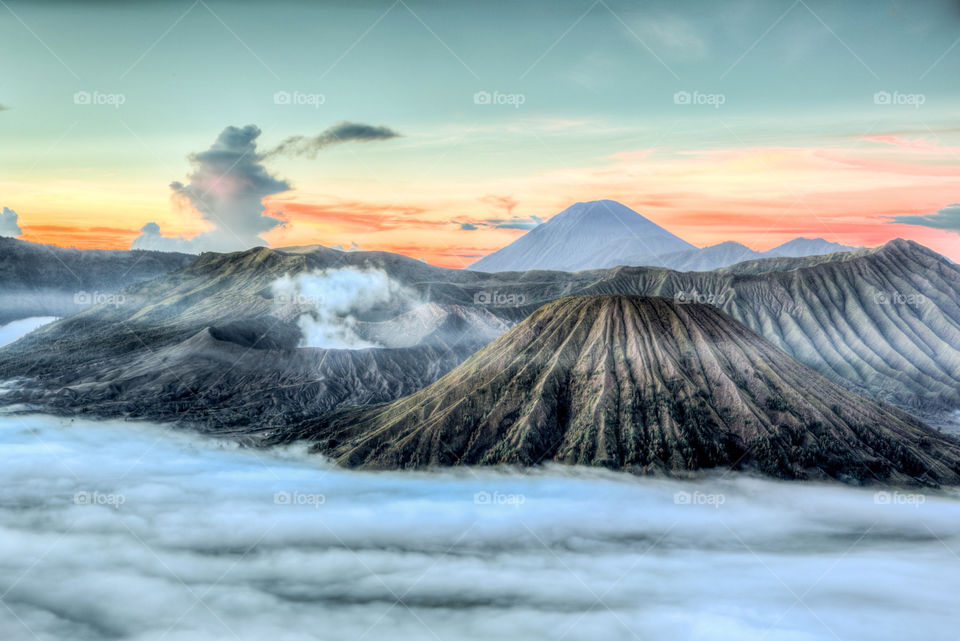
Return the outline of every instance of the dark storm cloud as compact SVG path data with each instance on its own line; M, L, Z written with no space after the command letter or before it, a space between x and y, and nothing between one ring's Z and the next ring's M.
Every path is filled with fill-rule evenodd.
M401 136L397 132L387 127L348 122L341 122L312 137L299 135L289 137L283 141L276 147L263 154L264 158L276 155L315 157L318 151L330 146L350 142L367 142L392 139Z
M932 214L919 215L897 216L893 217L891 222L905 224L929 227L931 228L952 231L960 233L960 203L955 203L947 206Z

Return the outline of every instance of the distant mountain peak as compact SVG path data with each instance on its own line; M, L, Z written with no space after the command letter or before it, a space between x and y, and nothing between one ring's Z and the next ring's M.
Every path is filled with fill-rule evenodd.
M606 199L575 203L506 246L469 266L470 270L487 272L541 270L572 271L610 268L621 265L665 267L679 271L708 271L759 258L795 258L853 251L861 248L828 241L823 238L798 237L765 252L756 251L737 241L727 241L701 248L697 248L618 201Z
M623 204L612 200L599 200L576 203L542 223L507 246L471 265L470 270L492 272L503 271L546 270L577 271L603 267L612 256L658 253L691 249L695 247Z
M861 248L828 241L822 238L814 238L798 237L782 244L764 253L767 257L800 257L841 252L853 251Z

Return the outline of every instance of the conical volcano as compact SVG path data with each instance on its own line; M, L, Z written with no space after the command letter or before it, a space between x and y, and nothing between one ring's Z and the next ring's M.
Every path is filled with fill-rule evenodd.
M528 232L510 244L472 264L470 270L487 272L541 270L576 271L630 263L623 261L630 256L650 256L663 253L696 250L694 246L621 203L609 200L576 203Z
M719 467L751 469L782 478L834 478L851 481L954 483L960 481L960 445L903 412L848 391L797 362L745 326L711 306L650 297L605 295L563 298L546 305L432 385L393 403L341 413L303 426L287 436L312 438L319 449L347 465L377 468L401 468L465 464L535 464L548 461L668 474Z

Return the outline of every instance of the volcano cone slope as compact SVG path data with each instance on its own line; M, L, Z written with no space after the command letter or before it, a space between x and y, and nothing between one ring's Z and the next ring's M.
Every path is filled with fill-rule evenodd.
M549 303L436 382L411 395L388 404L340 412L274 435L276 440L312 439L317 448L346 465L373 468L413 468L426 466L561 463L670 474L720 467L753 469L779 478L834 478L851 482L950 483L960 482L960 445L904 412L853 393L804 366L737 321L709 305L680 303L666 298L602 295L569 297Z

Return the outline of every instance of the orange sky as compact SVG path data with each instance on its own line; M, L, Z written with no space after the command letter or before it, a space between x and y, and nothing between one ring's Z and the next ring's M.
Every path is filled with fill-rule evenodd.
M462 267L516 239L525 230L497 228L495 221L546 219L578 200L617 199L687 240L701 246L732 239L762 251L797 236L816 236L851 245L876 245L897 237L911 238L960 262L960 234L913 225L889 223L892 216L932 213L960 200L960 148L938 144L929 138L888 135L851 139L832 147L758 147L667 152L659 149L625 149L594 165L553 169L538 174L501 177L479 184L448 179L398 185L386 179L374 184L344 184L337 195L298 188L266 200L267 213L282 216L288 223L265 236L271 246L318 244L400 252L440 266ZM15 198L24 239L75 247L128 248L144 222L158 219L165 232L191 236L207 228L195 211L174 209L164 185L101 196L102 182L94 181L79 190L68 190L69 185L37 185L33 191L47 194L32 207L28 198ZM465 223L479 228L471 231L460 228Z

